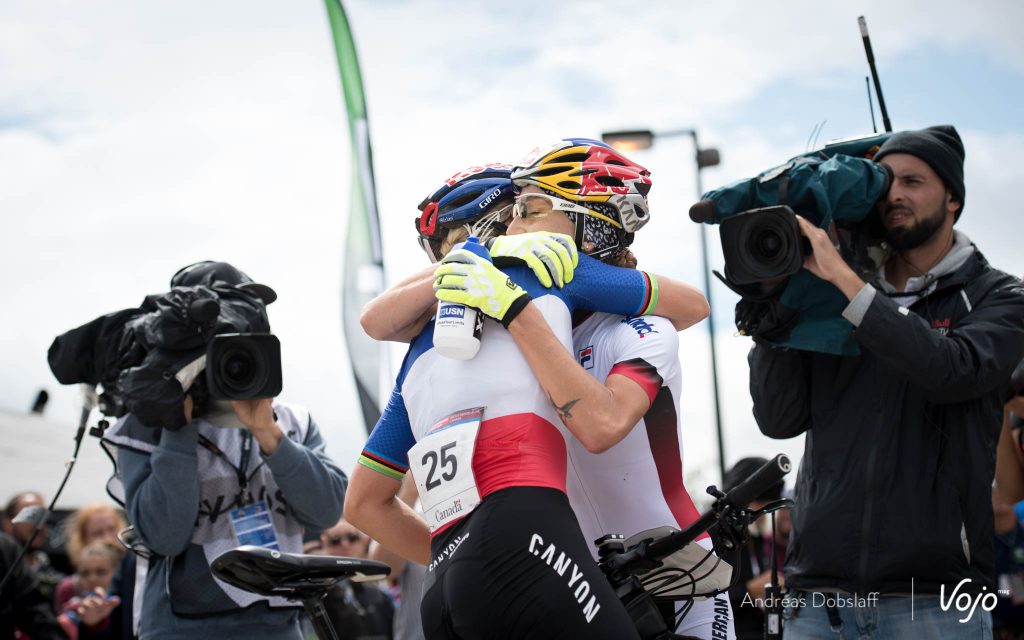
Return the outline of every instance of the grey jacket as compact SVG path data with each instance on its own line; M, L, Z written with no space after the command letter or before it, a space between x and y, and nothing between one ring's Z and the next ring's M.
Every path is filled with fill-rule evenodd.
M274 407L285 434L273 455L263 456L253 442L246 467L240 464L244 430L218 427L199 418L177 431L149 429L128 416L109 431L104 440L117 446L117 457L129 517L146 546L159 556L150 561L140 617L140 638L201 637L236 638L298 638L296 613L286 601L247 594L215 579L209 569L209 561L222 551L235 545L228 515L241 489L238 468L245 468L246 481L254 499L268 503L281 551L301 552L302 529L324 530L340 520L347 478L325 452L324 443L314 422L303 408L275 402Z

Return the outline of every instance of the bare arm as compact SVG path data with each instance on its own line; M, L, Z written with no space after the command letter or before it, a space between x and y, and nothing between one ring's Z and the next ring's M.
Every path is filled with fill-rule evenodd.
M387 564L391 569L390 578L395 579L404 571L407 561L404 557L386 548L374 539L369 547L369 558ZM418 494L414 479L408 472L396 497L411 508L415 503Z
M422 329L432 314L436 303L433 287L435 264L406 278L379 295L365 305L361 313L360 323L367 335L374 339L409 343Z
M659 275L655 275L659 286L659 294L658 303L654 311L659 316L666 318L671 321L678 332L690 327L708 317L710 313L709 303L701 291L690 285L667 278Z
M603 452L624 438L649 408L650 401L646 393L638 383L624 376L610 375L604 385L585 371L564 347L551 330L539 309L532 302L509 324L509 331L541 385L550 398L563 422L588 451L595 453Z
M344 516L349 522L388 549L409 560L426 565L430 558L430 537L428 524L412 509L397 497L401 482L374 471L358 463L353 472L346 496Z

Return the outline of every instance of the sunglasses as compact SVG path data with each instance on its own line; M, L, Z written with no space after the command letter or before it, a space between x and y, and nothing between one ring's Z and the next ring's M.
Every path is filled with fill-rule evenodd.
M513 210L515 216L523 218L533 215L544 215L557 211L579 215L588 215L602 220L617 228L621 228L621 224L614 220L592 209L568 200L542 193L529 193L517 195ZM533 211L529 210L528 203L533 203Z
M355 544L363 539L361 535L354 533L350 533L335 537L333 536L326 538L329 545L339 545L344 541L350 544Z

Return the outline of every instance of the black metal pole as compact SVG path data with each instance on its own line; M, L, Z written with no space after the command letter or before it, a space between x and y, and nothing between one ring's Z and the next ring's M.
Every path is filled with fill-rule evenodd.
M721 416L720 397L718 381L717 356L715 337L715 306L712 301L712 284L705 225L698 225L701 244L705 293L710 307L708 320L712 381L716 431L719 456L720 479L724 483L725 471L724 438ZM689 133L693 140L696 170L697 200L703 195L701 175L700 148L696 130L690 130Z
M892 128L882 92L869 35L866 23L866 21L862 15L858 19L858 23L870 70L873 80L885 131L892 132Z

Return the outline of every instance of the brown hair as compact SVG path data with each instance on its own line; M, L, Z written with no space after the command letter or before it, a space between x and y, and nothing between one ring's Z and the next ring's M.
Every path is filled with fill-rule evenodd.
M66 546L67 555L73 565L77 565L78 558L86 545L85 536L86 526L90 519L100 515L109 515L113 516L118 525L118 530L123 529L128 525L119 510L107 503L98 502L84 506L70 516L67 527L68 532Z
M440 254L442 257L448 253L454 245L464 241L469 237L471 231L469 225L463 225L458 227L450 228L440 244Z
M622 252L609 258L608 264L613 266L634 269L637 267L638 261L636 257L629 248L625 248Z

